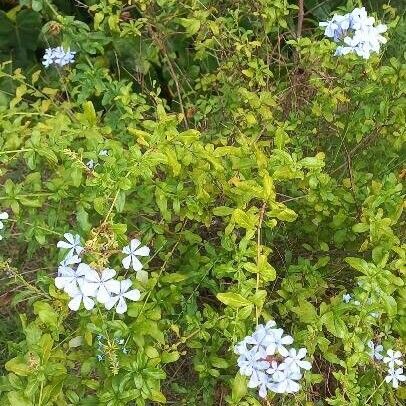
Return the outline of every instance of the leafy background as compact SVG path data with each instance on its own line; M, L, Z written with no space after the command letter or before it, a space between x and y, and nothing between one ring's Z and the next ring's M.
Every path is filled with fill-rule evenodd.
M191 405L257 405L261 402L238 373L232 346L253 330L257 322L272 318L295 338L295 344L307 347L314 367L296 396L269 398L270 404L303 405L403 404L406 394L403 387L396 391L381 383L385 372L365 353L369 338L405 352L404 224L403 207L405 116L405 24L402 2L369 1L363 5L389 26L389 42L381 54L366 62L350 56L339 61L333 57L333 46L316 26L335 11L345 12L360 4L355 1L305 1L302 34L298 39L298 3L281 0L236 1L186 0L125 1L26 1L1 1L0 24L0 147L1 210L11 213L0 256L0 368L0 401L2 405L137 405L167 403ZM143 301L129 305L129 314L121 318L98 312L68 313L66 296L54 290L53 279L59 259L55 243L69 230L77 232L86 240L91 262L120 268L120 259L114 252L136 236L152 248L148 285L137 285L143 293ZM45 48L62 44L77 51L77 61L70 69L42 69L41 60ZM363 305L343 304L342 293L352 292ZM84 165L90 158L100 163L93 172ZM129 354L123 354L116 340L124 338ZM109 149L109 157L99 157L100 149ZM97 336L105 337L100 351ZM104 360L96 360L101 350Z

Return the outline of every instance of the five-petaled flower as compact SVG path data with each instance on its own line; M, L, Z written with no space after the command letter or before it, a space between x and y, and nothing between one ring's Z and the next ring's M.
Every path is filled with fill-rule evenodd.
M399 385L399 382L405 382L406 380L406 375L403 374L403 368L399 368L395 369L396 368L390 368L388 372L388 374L385 378L385 382L388 383L392 382L392 388L397 389Z
M367 345L370 349L370 351L369 353L371 357L377 360L381 360L384 358L382 354L381 353L383 350L383 346L379 344L380 345L375 345L372 340L368 341Z
M85 273L85 279L89 287L95 292L95 296L98 302L103 304L107 302L111 297L111 293L118 294L120 291L120 281L113 279L117 272L113 269L105 269L100 273L90 267Z
M83 280L86 273L90 268L86 263L80 263L76 270L69 267L66 267L62 270L60 276L55 277L55 286L59 289L61 289L68 293L75 290L78 286L79 281Z
M94 296L94 292L90 286L86 282L83 278L77 281L77 285L71 285L65 290L71 298L70 302L68 303L68 307L73 311L77 311L80 307L80 305L82 302L86 310L90 310L94 308L95 303L92 297Z
M123 248L122 252L127 255L122 261L123 266L125 269L129 269L131 265L133 269L137 274L137 279L145 281L147 278L147 273L144 271L142 271L143 265L137 257L139 256L144 257L150 255L150 249L146 246L141 246L141 242L137 239L132 239L129 245Z
M69 250L66 255L66 258L70 257L76 254L80 255L84 249L81 245L80 236L78 235L74 235L70 233L66 233L65 232L64 237L67 241L62 240L57 243L57 247L60 248L65 249L69 249Z
M311 370L311 363L305 360L304 359L308 351L304 348L301 348L298 350L291 348L288 353L282 365L283 369L287 370L288 369L299 372L299 374L301 369L307 370Z
M140 290L136 289L129 290L132 285L132 282L129 278L124 280L120 281L120 285L119 290L117 295L111 297L105 304L106 309L109 310L116 306L116 313L121 314L125 313L127 310L126 298L133 301L137 301L141 298Z
M397 365L399 366L403 365L403 361L401 360L402 354L400 351L393 351L392 349L388 349L390 350L387 350L387 355L383 358L383 362L387 364L389 368L393 368Z
M290 335L283 336L284 332L283 329L273 329L270 335L269 340L270 341L266 349L267 355L274 355L276 352L284 356L289 352L284 345L289 345L293 343L293 339Z
M273 374L273 381L275 382L270 382L268 385L271 390L276 393L294 393L300 390L300 386L297 380L301 379L302 376L300 372L293 370L288 369L284 371L278 371Z
M68 257L61 261L59 266L58 269L58 276L61 276L65 273L72 271L72 266L75 265L79 264L81 261L81 257L80 259L77 255L73 255L73 256Z

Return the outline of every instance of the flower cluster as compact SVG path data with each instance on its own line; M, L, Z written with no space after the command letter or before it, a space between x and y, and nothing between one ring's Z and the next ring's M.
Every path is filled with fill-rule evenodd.
M325 28L324 34L328 37L333 39L336 43L340 44L336 50L335 55L339 56L351 53L355 53L365 59L369 58L371 53L380 51L380 45L386 43L386 38L380 35L387 31L387 26L383 24L374 25L375 19L372 17L368 17L366 10L363 6L362 8L356 8L350 13L343 15L334 15L332 19L328 21L319 23L320 26Z
M63 47L60 46L55 48L47 48L43 57L42 63L46 68L52 65L56 65L62 67L69 64L74 62L74 59L76 52L70 50L70 47L65 51Z
M383 347L382 345L375 345L373 341L369 341L366 345L370 348L369 354L372 358L378 361L382 361L388 367L387 375L385 378L385 383L392 383L393 388L397 389L399 385L399 382L406 382L406 375L404 375L402 366L403 364L402 357L402 353L399 351L395 351L392 349L388 349L385 356L382 355Z
M80 235L64 234L65 240L58 242L56 247L68 250L64 259L60 264L58 268L58 275L55 279L55 286L64 291L69 295L71 299L68 306L72 311L77 311L82 303L86 310L91 310L95 305L95 300L109 310L115 307L115 311L119 314L124 314L127 310L127 305L126 300L138 301L142 295L138 289L130 289L133 282L129 279L119 280L115 279L116 273L114 269L106 268L98 271L82 261L81 255L84 251L84 247L81 244ZM139 248L130 254L132 262L137 264L137 269L142 270L142 265L136 256L139 255L145 256L149 255L149 248L144 246ZM130 246L124 248L123 252L127 253L129 247L134 246L139 247L142 243L138 240L134 239L130 241ZM128 263L125 257L122 263Z
M4 225L2 221L2 220L6 220L10 217L9 216L7 212L0 212L0 229L1 231L4 227ZM0 240L4 239L3 238L1 234L0 236Z
M241 375L249 377L248 388L259 388L259 396L266 398L268 390L277 393L294 393L300 390L300 386L298 382L302 377L302 370L311 370L311 365L309 361L304 360L307 352L305 348L296 349L287 347L293 343L293 338L288 335L284 335L284 331L280 328L276 328L276 323L271 320L265 325L259 324L252 335L246 337L235 346L235 353L239 355L238 360Z

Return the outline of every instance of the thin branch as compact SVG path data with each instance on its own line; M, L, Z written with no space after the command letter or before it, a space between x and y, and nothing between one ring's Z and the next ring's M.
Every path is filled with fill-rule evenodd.
M297 34L297 38L301 37L302 31L303 22L304 18L304 0L299 0L298 3L299 10L298 11L298 15Z

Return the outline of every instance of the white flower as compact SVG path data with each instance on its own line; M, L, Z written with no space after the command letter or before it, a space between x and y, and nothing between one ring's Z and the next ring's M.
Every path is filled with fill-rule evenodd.
M266 349L266 347L270 345L272 341L272 334L275 329L271 329L277 324L272 320L265 325L259 324L256 329L254 333L250 336L246 337L247 343L253 345L253 348L261 348Z
M284 370L285 368L283 365L283 363L278 364L276 361L272 361L270 364L270 368L265 372L271 376L277 372L280 372Z
M352 298L351 294L346 293L348 294L343 294L342 298L343 302L348 303L352 300Z
M288 351L285 347L285 345L289 345L293 343L293 338L288 335L283 337L284 329L273 329L270 335L270 342L266 349L267 355L273 355L277 352L284 357L288 355Z
M84 249L81 245L80 239L80 235L74 235L70 233L65 233L64 236L67 241L60 241L56 244L58 248L69 249L68 253L66 254L66 258L73 256L75 253L79 256Z
M301 379L302 375L296 371L288 369L287 370L274 373L273 378L273 383L272 381L268 384L268 388L272 391L278 393L294 393L300 390L300 385L295 381Z
M145 271L141 272L143 265L136 256L148 256L150 253L150 249L146 246L141 246L140 248L141 242L137 239L132 239L129 245L123 248L122 252L127 255L122 261L123 267L128 270L132 264L133 270L137 272L137 279L146 280L147 276Z
M2 229L4 226L3 222L1 220L6 220L10 217L9 216L7 212L0 212L0 229Z
M310 362L303 360L303 358L305 358L307 351L305 348L302 348L297 351L295 351L297 350L293 348L289 350L289 354L288 355L285 359L282 365L283 369L288 369L300 373L300 369L310 370L312 366Z
M240 374L247 376L251 376L254 371L262 371L266 370L269 366L269 362L268 362L263 358L266 356L263 352L253 349L248 351L242 355L238 358L237 363L240 368Z
M99 156L108 156L108 150L104 149L99 152Z
M393 351L392 349L388 349L390 350L387 350L387 355L383 358L383 362L387 364L388 364L389 368L394 368L396 364L400 366L403 365L403 361L401 360L402 354L400 351Z
M321 27L325 27L325 31L324 33L327 37L332 38L337 42L343 34L349 29L350 23L350 19L348 14L343 16L339 15L334 15L332 19L326 22L320 22L319 25Z
M105 304L106 309L109 310L115 306L116 306L116 313L121 314L126 313L127 309L126 299L134 301L138 301L141 295L139 289L128 290L132 285L132 281L129 279L125 279L127 280L120 281L120 286L118 294L116 296L112 296Z
M0 212L0 226L0 230L4 228L4 225L2 221L1 220L5 220L9 218L9 216L7 212ZM3 237L0 234L0 239L1 241Z
M80 259L77 255L73 255L73 256L65 258L65 259L61 261L59 266L58 269L58 276L62 276L72 270L71 266L77 264L81 263L81 257Z
M42 63L46 68L53 64L54 62L54 53L52 48L47 48L43 57L43 59Z
M252 337L250 336L248 336L243 339L243 340L236 344L234 348L234 352L239 355L243 355L250 350L247 347L249 339Z
M90 267L87 264L81 263L78 266L77 270L73 270L73 269L69 267L65 267L62 275L55 278L55 286L59 289L63 290L69 294L70 291L75 291L76 288L78 288L78 282L84 279L84 276Z
M406 375L403 374L403 368L399 368L395 369L396 368L390 368L388 372L388 374L385 378L385 382L390 383L392 380L392 388L397 389L399 385L399 381L401 382L405 382L406 380Z
M78 285L74 287L69 288L67 292L71 298L72 298L68 304L68 306L71 310L76 311L79 309L81 303L83 302L85 309L89 310L93 309L95 303L91 296L94 296L94 291L90 290L88 285L83 279L77 281Z
M99 303L106 303L111 297L111 293L118 294L120 291L120 281L112 279L116 276L116 271L113 269L104 269L101 274L92 268L88 268L85 273L85 278L88 287L95 292L95 297Z
M70 50L70 47L65 51L63 47L60 46L55 48L47 48L44 55L42 63L46 68L53 64L58 65L62 67L73 62L74 62L74 57L76 53Z
M261 398L265 398L267 394L267 389L268 377L264 371L260 370L253 370L253 372L247 385L249 389L250 388L255 388L259 387L259 395Z
M383 350L383 346L381 345L375 345L372 340L368 341L367 345L370 349L369 355L373 358L377 360L381 360L384 358L382 354L381 353Z
M349 15L351 28L355 30L358 30L366 26L372 26L376 20L372 17L368 17L365 7L361 7L363 8L355 8Z
M322 22L318 25L325 28L325 35L339 44L334 55L341 56L350 53L354 53L367 60L373 52L379 53L381 44L386 44L386 38L380 34L386 32L387 28L385 24L373 25L376 20L372 17L368 17L366 10L363 7L354 9L351 13L348 13L343 16L334 15L332 19L326 22Z
M89 168L91 170L95 168L98 164L94 162L94 160L92 159L90 160L86 163L87 168Z

